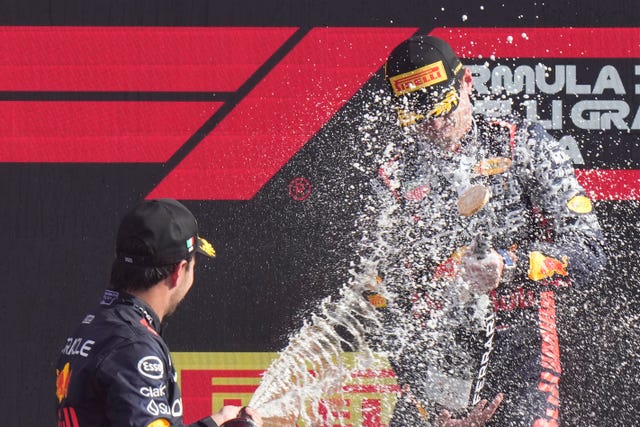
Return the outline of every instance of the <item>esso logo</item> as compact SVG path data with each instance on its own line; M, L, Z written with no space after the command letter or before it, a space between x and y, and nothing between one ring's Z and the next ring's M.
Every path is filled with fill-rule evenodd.
M138 371L143 375L149 378L154 379L162 379L164 372L164 366L162 362L159 357L155 356L146 356L141 359L138 363Z

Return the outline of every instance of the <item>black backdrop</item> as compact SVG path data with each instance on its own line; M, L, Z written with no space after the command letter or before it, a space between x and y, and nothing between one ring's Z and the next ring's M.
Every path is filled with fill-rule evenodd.
M212 240L220 253L215 262L197 271L198 284L168 325L166 337L173 351L277 351L285 346L287 337L321 298L334 292L344 280L351 245L358 232L352 229L361 184L367 177L347 172L360 147L335 141L350 141L350 123L362 101L357 93L252 199L244 201L184 201L198 217L203 234ZM54 163L0 162L2 260L0 270L3 282L0 314L3 379L0 395L4 426L53 425L54 364L61 343L89 305L95 304L107 282L117 221L123 213L152 190L175 165L175 158L165 163ZM14 0L0 2L0 24L7 26L285 26L306 29L317 27L417 27L426 32L435 27L613 27L635 27L640 21L639 1L483 1L473 7L462 1L353 2L337 1L314 2L294 1L269 2L149 1ZM563 344L565 417L569 425L635 425L640 409L638 307L638 201L599 201L596 206L613 255L605 280L593 289L564 295L573 309L561 314ZM622 155L612 151L605 155L620 168L639 169L637 131L630 131L631 145ZM305 176L314 186L314 194L302 203L291 198L287 189L292 177ZM0 102L39 96L38 94L0 91ZM595 155L585 166L603 167ZM638 109L638 95L629 95L630 102Z

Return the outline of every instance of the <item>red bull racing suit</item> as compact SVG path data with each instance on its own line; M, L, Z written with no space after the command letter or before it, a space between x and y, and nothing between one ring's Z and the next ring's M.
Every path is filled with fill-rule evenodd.
M540 125L518 119L493 120L474 116L474 125L458 153L446 153L415 137L380 169L380 179L374 184L378 200L394 207L387 222L393 224L394 232L389 234L388 246L393 248L379 267L390 301L384 311L385 326L397 339L382 340L404 393L397 402L392 425L402 426L431 424L443 406L465 415L465 410L482 398L490 399L500 391L506 395L490 425L558 425L561 417L559 386L562 372L558 339L555 294L567 287L587 285L606 262L599 225L590 201L576 179L570 160L556 142ZM461 290L458 273L461 256L479 236L489 246L504 255L505 267L500 284L490 295L470 295ZM491 195L485 206L472 215L460 215L456 203L468 188L478 185L486 187Z
M160 335L160 321L151 308L140 300L128 294L107 290L95 311L87 315L73 334L67 338L56 367L56 386L58 427L95 427L118 426L153 427L182 426L182 401L179 386L168 348ZM217 425L210 417L190 425L211 427Z

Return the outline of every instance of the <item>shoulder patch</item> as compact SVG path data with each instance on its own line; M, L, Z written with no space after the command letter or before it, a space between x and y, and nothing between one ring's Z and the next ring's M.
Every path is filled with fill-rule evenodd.
M567 205L568 209L573 212L577 213L584 214L592 212L592 204L590 199L583 195L577 195L570 199Z
M166 419L162 418L163 419L158 419L153 421L146 426L148 427L168 427L170 426L170 422Z
M473 167L473 172L479 175L488 176L505 173L511 166L512 162L511 158L503 157L493 157L495 158L482 159Z
M69 361L64 366L62 370L56 369L56 394L59 404L67 397L72 370L71 370Z
M101 305L111 305L118 299L120 294L116 291L107 289L104 293L102 298L100 302Z
M424 199L430 193L431 189L429 183L413 183L406 186L408 187L404 194L405 199L412 201L420 201Z

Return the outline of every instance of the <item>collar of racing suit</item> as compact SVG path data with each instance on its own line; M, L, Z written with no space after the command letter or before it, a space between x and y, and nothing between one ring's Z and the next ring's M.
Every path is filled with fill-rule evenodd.
M428 157L427 153L431 153L431 155L441 159L449 160L453 159L472 148L477 146L478 136L478 131L477 118L474 114L472 118L472 124L469 130L459 141L459 148L453 151L439 147L420 133L414 134L413 137L416 142L415 149L418 149L413 156L405 156L405 161L413 157L417 161L419 162L424 160L425 156Z
M110 290L106 290L100 303L103 306L127 305L132 307L147 323L158 335L161 335L163 328L158 316L150 306L138 298L125 292Z

